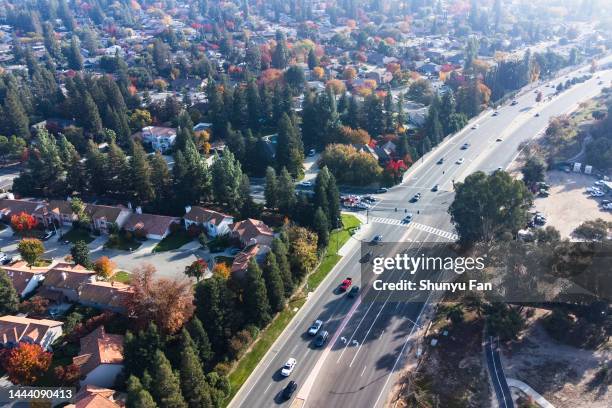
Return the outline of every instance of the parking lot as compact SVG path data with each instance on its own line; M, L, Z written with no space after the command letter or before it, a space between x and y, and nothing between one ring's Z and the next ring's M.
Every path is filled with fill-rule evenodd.
M603 210L600 205L603 199L612 200L612 194L608 193L605 197L593 198L586 192L586 188L592 186L597 179L592 176L576 173L567 173L560 171L547 172L546 181L551 185L549 197L536 197L534 201L535 209L546 215L548 225L553 226L560 231L561 236L570 238L573 230L585 221L600 218L612 222L612 212Z

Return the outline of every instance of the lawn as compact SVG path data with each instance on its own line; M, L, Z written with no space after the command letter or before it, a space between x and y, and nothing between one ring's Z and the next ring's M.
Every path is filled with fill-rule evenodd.
M81 228L77 229L73 228L63 235L63 240L66 240L74 244L78 241L84 241L88 244L96 238L90 235L89 231Z
M34 267L46 267L50 265L51 265L52 261L53 260L45 259L38 259L31 265Z
M129 284L131 281L131 275L129 272L123 271L117 271L113 276L113 280L122 283Z
M229 375L229 379L231 391L229 396L224 403L228 404L275 341L305 302L306 298L300 296L288 304L286 308L277 315L269 326L262 331L257 341L250 350L240 360ZM343 227L332 232L325 255L316 271L308 277L308 290L312 291L320 284L341 258L336 252L349 240L352 231L360 225L359 219L352 215L342 215Z
M153 252L162 252L177 249L190 242L193 240L188 234L186 230L180 230L171 233L163 239L153 248Z
M288 307L278 314L269 326L262 330L258 339L249 352L245 354L228 376L230 384L230 394L224 403L227 405L238 391L274 342L282 332L305 302L306 298L300 298L289 303Z
M127 251L136 249L140 247L142 243L134 238L127 238L124 234L121 233L117 234L112 234L104 245L105 248L115 249Z

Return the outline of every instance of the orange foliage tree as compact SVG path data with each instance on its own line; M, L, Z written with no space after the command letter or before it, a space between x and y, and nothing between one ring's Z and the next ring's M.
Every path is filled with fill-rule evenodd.
M331 88L332 91L337 95L343 94L346 88L344 84L341 80L336 79L332 79L326 82L326 88Z
M11 227L16 231L22 232L31 230L35 228L37 224L37 220L31 215L27 213L22 211L21 213L12 215L11 220Z
M93 267L94 271L96 271L97 275L104 278L108 278L112 276L115 269L116 269L117 265L106 256L102 256L95 261Z
M10 381L15 384L24 385L32 385L42 376L46 373L49 368L52 358L52 354L44 350L40 345L21 342L17 347L6 351L3 359L3 366L7 373Z
M371 138L368 132L362 129L354 129L348 126L342 126L340 129L340 133L343 139L343 142L353 144L367 144L370 142Z
M186 322L190 319L194 312L192 283L187 280L170 279L164 278L158 279L154 278L156 271L155 267L149 264L143 264L133 272L131 282L134 292L133 296L127 302L128 315L134 317L137 327L142 328L146 327L153 321L162 331L168 334L173 334L180 330Z
M231 271L230 267L226 264L221 262L222 263L218 263L214 266L212 271L213 275L222 277L224 279L229 279L229 278Z

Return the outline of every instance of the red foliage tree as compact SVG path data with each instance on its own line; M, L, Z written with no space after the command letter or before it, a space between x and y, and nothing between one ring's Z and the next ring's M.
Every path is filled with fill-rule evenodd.
M7 373L10 381L15 384L24 385L32 385L42 376L48 371L52 358L52 353L45 351L39 344L31 344L22 342L16 347L7 351L3 359L3 366Z
M11 220L11 225L14 230L20 232L29 231L35 228L37 224L37 220L31 215L27 213L22 211L21 213L12 215Z
M65 366L59 366L55 367L54 372L55 376L60 384L64 386L74 386L79 383L80 375L80 371L78 366L74 364L70 364Z

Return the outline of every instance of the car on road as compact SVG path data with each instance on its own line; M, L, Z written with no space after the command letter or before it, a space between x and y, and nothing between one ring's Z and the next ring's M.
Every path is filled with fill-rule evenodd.
M290 376L294 369L297 362L295 358L289 358L281 370L281 375L285 376L286 377Z
M437 162L438 165L440 165L444 163L444 158L442 158L444 157L440 158Z
M340 292L344 292L350 288L352 284L352 279L351 277L347 277L347 278L343 280L339 288Z
M439 186L440 185L436 184L432 187L431 191L433 192L437 192L439 190Z
M496 142L501 142L503 139L499 137L497 139L496 137Z
M540 113L536 113L535 116L535 117L539 117L540 115Z
M519 101L513 100L510 105L513 106L518 104L518 102Z
M327 331L322 331L317 337L315 340L314 345L316 347L323 347L326 343L328 339L329 335L329 332Z
M402 221L403 224L407 224L411 222L413 218L413 214L412 213L408 213L402 220Z
M372 252L367 252L369 253L364 254L360 260L361 263L366 263L370 261L372 257Z
M312 336L315 336L321 328L323 324L323 321L321 320L315 320L308 330L308 334Z
M42 240L45 241L49 240L51 237L55 235L55 231L46 231L44 235L42 236Z
M460 165L461 164L464 162L464 158L459 158L456 162L456 164Z
M479 128L479 124L475 124L473 125L472 125L471 129L474 130L478 129Z
M358 295L359 291L359 286L353 286L350 291L349 291L347 295L349 298L353 298Z
M294 381L290 381L284 389L283 388L282 395L283 399L287 400L290 399L294 392L296 391L297 387L297 383Z
M308 152L308 157L312 157L316 155L316 153L315 149L310 149Z
M410 202L414 203L419 201L421 197L421 193L419 193L415 194L411 199Z
M362 202L355 204L355 207L359 209L366 210L371 208L371 206L366 203Z
M376 244L382 242L383 236L381 235L375 235L370 242L370 244Z
M467 150L469 148L470 144L470 143L467 142L465 143L461 146L461 150Z
M377 188L376 193L381 194L381 193L385 193L389 190L387 188L383 187L382 187L378 189Z
M551 194L545 189L540 189L538 193L539 196L543 197L547 197Z
M498 113L500 112L496 111L491 115L493 116L497 116L500 114Z
M302 181L298 183L299 186L304 187L311 187L313 185L312 182L308 181Z
M375 203L377 201L375 197L369 195L365 195L367 196L362 197L362 201L364 201L368 203Z

